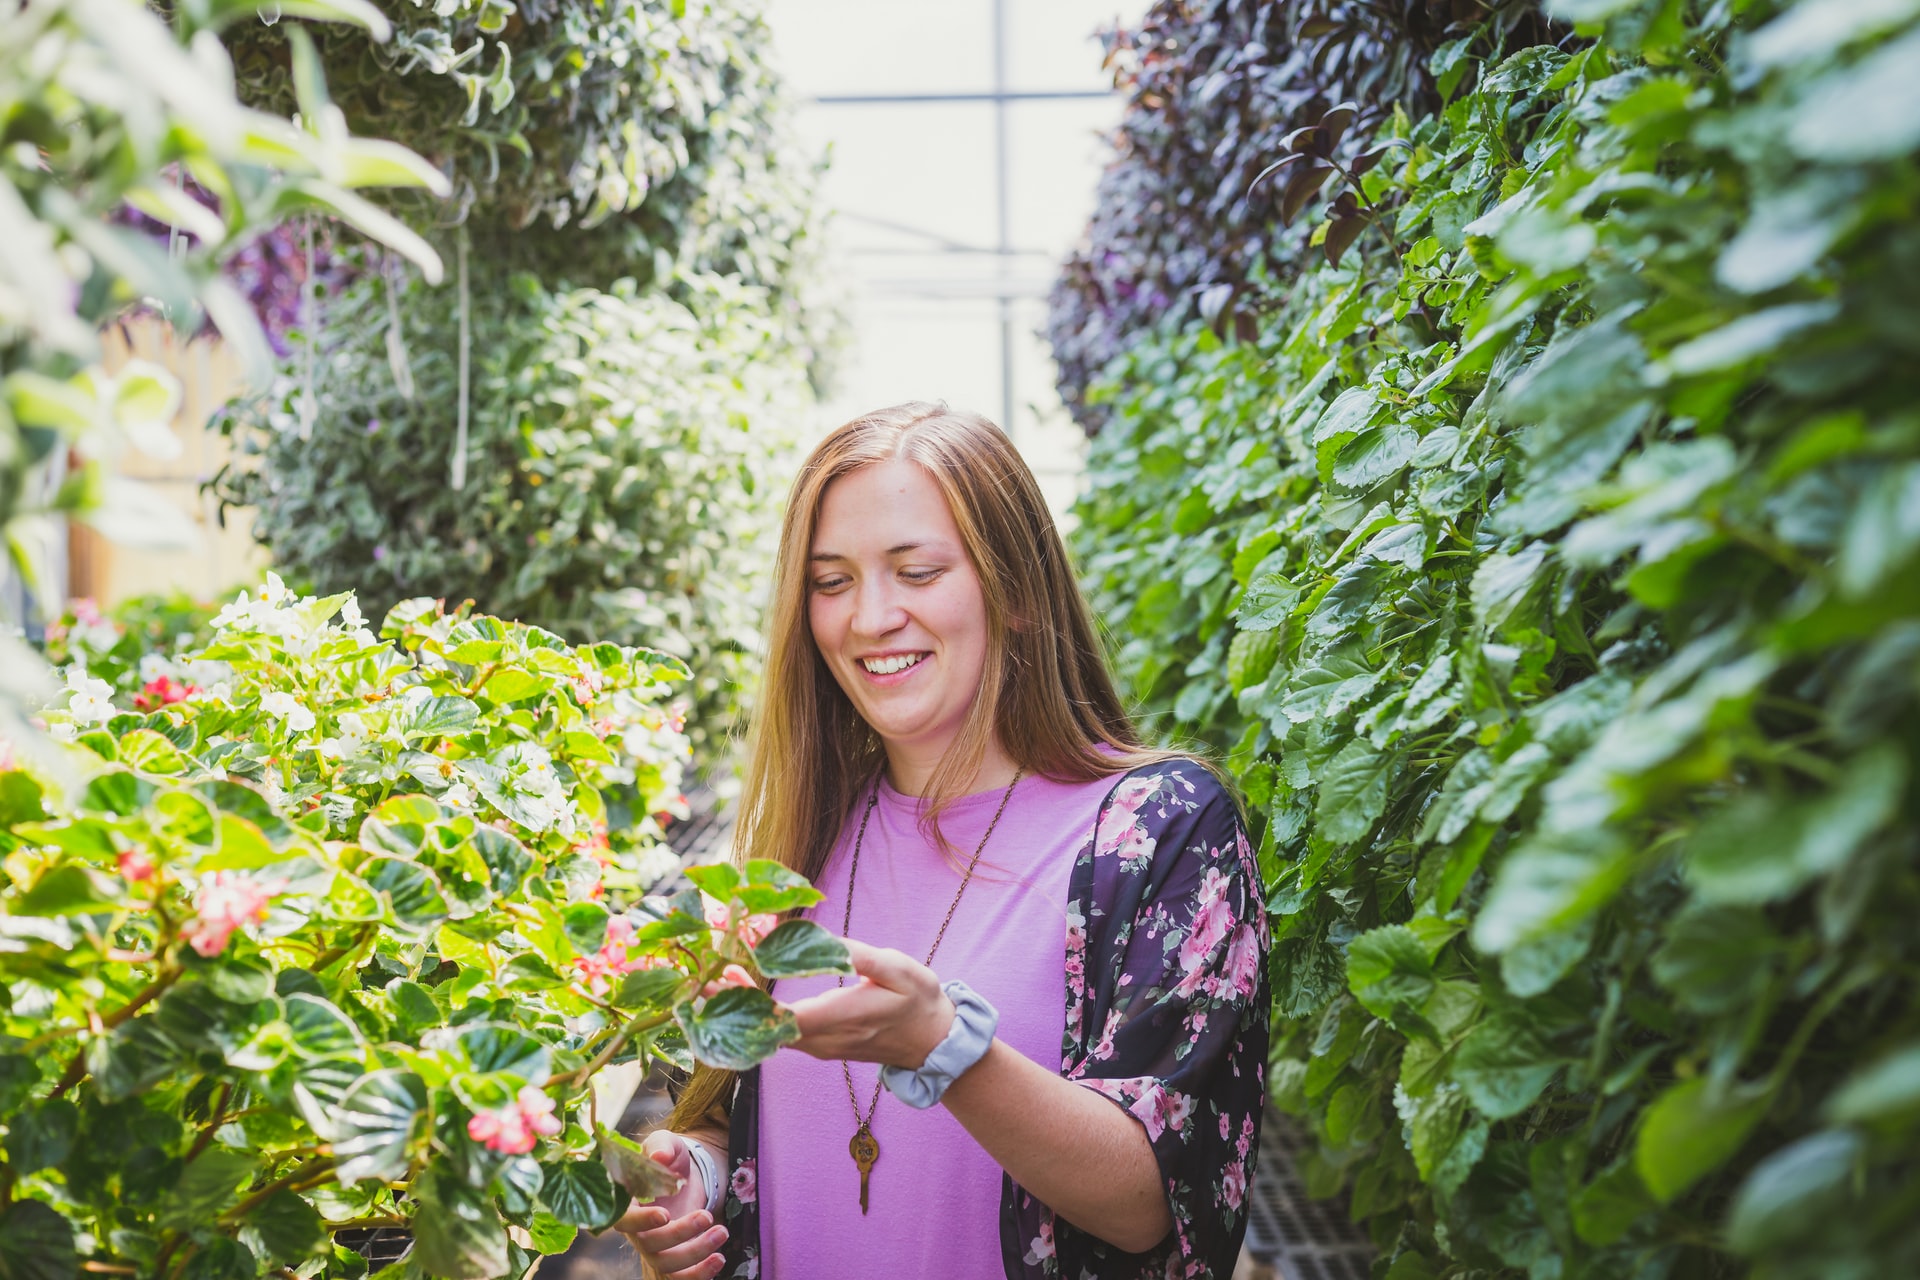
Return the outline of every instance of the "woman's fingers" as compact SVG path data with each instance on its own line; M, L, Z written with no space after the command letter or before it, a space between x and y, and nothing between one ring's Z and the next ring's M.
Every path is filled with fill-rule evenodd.
M702 1209L651 1229L628 1233L629 1238L657 1271L669 1274L710 1263L728 1237L726 1229L713 1223L712 1216Z
M630 1236L656 1229L665 1225L671 1220L667 1210L649 1202L632 1204L614 1225L615 1229Z

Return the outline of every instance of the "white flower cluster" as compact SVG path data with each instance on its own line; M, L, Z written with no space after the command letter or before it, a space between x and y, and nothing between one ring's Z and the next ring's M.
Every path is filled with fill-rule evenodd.
M211 620L215 631L249 632L281 639L291 655L308 656L331 629L324 621L315 621L314 597L295 596L278 575L269 571L257 597L244 589ZM377 638L367 626L355 600L350 596L343 604L339 614L341 629L363 647L377 644Z
M317 722L314 712L296 699L292 694L274 690L263 695L260 701L261 710L281 722L293 733L304 733L314 728Z
M48 731L57 741L72 741L82 729L105 723L115 715L118 709L112 704L113 688L108 682L88 675L83 666L73 665L65 671L65 685L68 698L67 712L73 719L52 724Z

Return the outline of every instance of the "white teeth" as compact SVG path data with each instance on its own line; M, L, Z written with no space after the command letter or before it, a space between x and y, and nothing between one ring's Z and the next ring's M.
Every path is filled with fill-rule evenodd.
M921 654L894 655L878 659L862 659L862 664L871 674L889 674L904 670L920 662L927 655Z

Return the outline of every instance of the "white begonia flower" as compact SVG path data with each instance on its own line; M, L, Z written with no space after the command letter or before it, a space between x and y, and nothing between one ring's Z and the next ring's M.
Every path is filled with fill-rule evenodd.
M342 624L349 629L359 629L365 627L365 620L355 598L350 597L341 605L340 616Z
M284 807L286 799L285 789L277 773L273 769L268 769L260 775L260 789L265 799L276 808Z
M294 733L303 733L315 727L317 720L313 712L295 699L292 694L276 691L264 695L261 700L261 710L283 723Z
M234 600L220 610L210 622L214 630L221 631L231 629L250 620L252 611L252 604L248 590L243 588Z
M72 646L97 653L103 653L113 648L119 641L121 632L113 623L105 620L90 622L79 622L69 633L69 642Z
M66 687L70 694L69 711L76 722L87 725L104 723L117 713L111 702L113 690L107 682L90 676L82 668L74 667L66 673Z
M472 790L465 781L455 783L439 796L439 802L455 809L471 809L475 803Z
M141 657L138 670L141 684L149 684L156 680L173 674L172 664L162 655L155 653L148 653Z
M268 571L265 584L262 588L260 598L261 602L276 607L284 603L292 603L296 597L285 585L282 579L274 571Z
M323 738L315 747L322 755L332 758L347 758L356 757L364 753L368 745L369 735L363 718L358 713L346 712L337 719L339 735Z

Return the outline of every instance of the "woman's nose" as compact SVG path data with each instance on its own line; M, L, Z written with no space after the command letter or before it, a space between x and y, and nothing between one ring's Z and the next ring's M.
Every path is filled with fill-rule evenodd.
M905 622L905 613L893 591L883 584L875 583L857 588L852 626L856 636L877 638L882 637L899 628Z

